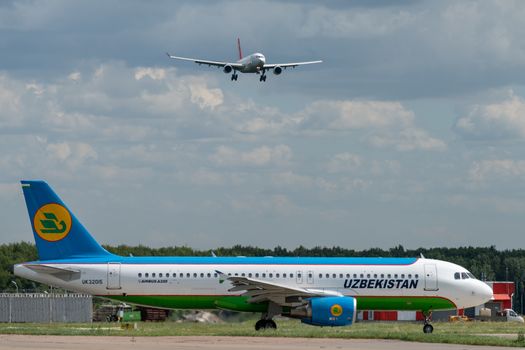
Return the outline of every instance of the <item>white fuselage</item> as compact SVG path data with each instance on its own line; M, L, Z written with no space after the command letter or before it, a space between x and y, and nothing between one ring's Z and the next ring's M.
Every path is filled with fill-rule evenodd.
M358 298L365 297L436 297L448 300L457 308L465 308L479 305L488 301L492 296L492 289L483 282L473 278L455 279L454 273L469 273L465 269L457 265L443 261L428 259L417 259L413 264L405 265L290 265L272 264L272 258L259 258L268 260L266 264L243 264L243 258L239 256L237 264L193 264L133 263L132 257L118 263L42 263L48 267L79 272L68 276L59 274L45 273L21 264L15 265L15 275L69 290L103 296L133 295L194 296L204 295L233 296L243 294L238 292L230 292L231 284L227 281L221 281L221 273L230 276L240 276L290 287L305 288L312 291L324 290Z
M237 63L243 64L243 68L239 69L242 73L259 73L262 69L264 66L266 60L264 55L260 53L255 53L238 60Z

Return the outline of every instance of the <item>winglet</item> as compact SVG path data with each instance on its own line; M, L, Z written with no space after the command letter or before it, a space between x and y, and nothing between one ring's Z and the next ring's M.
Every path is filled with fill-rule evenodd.
M215 271L219 276L219 283L221 283L221 284L226 280L228 279L228 276L224 273L218 270L215 270Z
M240 38L237 38L237 43L239 56L239 60L241 60L243 58L242 51L241 47Z

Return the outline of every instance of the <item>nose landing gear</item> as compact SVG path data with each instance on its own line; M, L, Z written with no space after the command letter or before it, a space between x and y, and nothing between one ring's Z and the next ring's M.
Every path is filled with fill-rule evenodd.
M238 74L234 73L233 73L231 77L231 81L237 81L238 78Z
M266 79L266 75L264 74L263 73L260 77L260 81L263 82L264 81L265 83Z
M424 317L425 317L423 329L423 332L428 334L433 332L433 326L430 324L432 312L430 311L426 312L423 312Z

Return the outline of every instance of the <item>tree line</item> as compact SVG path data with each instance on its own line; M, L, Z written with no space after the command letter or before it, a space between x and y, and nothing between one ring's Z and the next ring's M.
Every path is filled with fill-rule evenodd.
M340 247L318 247L308 248L301 246L294 249L289 249L278 246L272 249L238 245L231 247L221 247L211 250L199 250L184 246L153 248L141 245L136 246L122 245L115 246L105 245L104 248L115 254L123 256L210 256L214 254L218 256L264 256L297 257L302 256L327 257L418 257L422 255L427 258L445 260L465 267L480 279L490 281L514 281L516 285L516 291L514 299L515 310L522 312L525 282L525 249L497 250L495 246L487 247L427 248L406 249L401 245L388 249L374 248L363 250L357 250ZM13 265L17 263L36 260L39 258L34 244L25 242L0 244L0 291L14 291L17 287L21 290L34 291L48 290L48 287L34 282L19 278L13 275Z

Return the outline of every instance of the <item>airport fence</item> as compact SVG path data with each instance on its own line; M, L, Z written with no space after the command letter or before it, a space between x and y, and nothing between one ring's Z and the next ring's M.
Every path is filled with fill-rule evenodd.
M74 322L81 323L92 322L93 313L92 302L92 296L84 294L68 293L62 294L48 293L0 293L0 322L19 323L42 323L65 322Z

